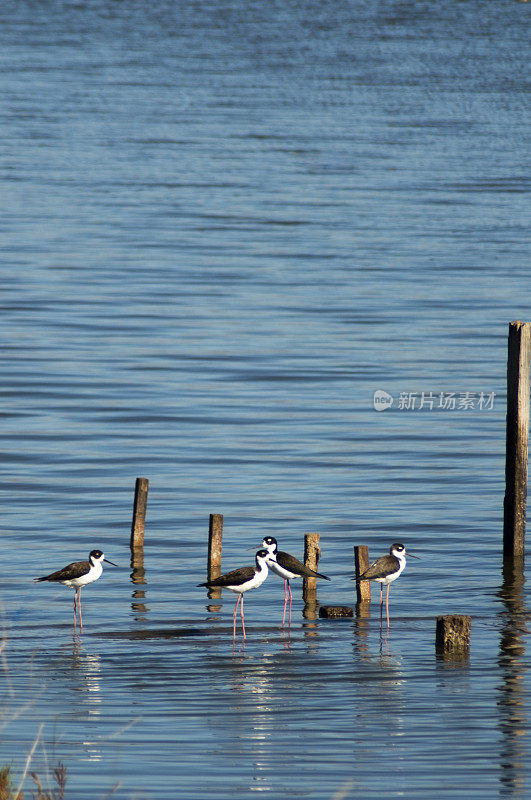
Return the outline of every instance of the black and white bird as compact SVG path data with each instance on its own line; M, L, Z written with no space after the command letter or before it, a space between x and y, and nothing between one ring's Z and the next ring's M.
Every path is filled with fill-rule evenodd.
M287 553L278 550L277 540L273 536L268 536L263 539L262 546L271 554L275 556L275 561L270 563L271 570L284 579L285 593L285 597L283 615L283 625L285 624L286 606L289 593L289 626L291 623L291 617L292 595L290 584L290 580L294 578L304 578L311 577L331 580L326 576L314 571L305 565L295 557Z
M225 588L230 591L238 594L233 616L233 642L235 641L236 631L236 620L238 605L241 599L240 609L243 634L243 638L246 638L244 619L243 600L244 593L250 590L261 586L268 576L268 568L274 561L274 557L265 549L261 549L256 552L255 559L255 566L247 566L236 569L218 577L199 584L197 586L212 588Z
M406 565L406 556L417 558L419 557L407 552L405 546L401 543L393 543L390 548L389 554L383 556L377 559L359 576L358 581L365 580L373 580L380 583L380 618L382 621L383 611L383 585L387 586L386 601L387 625L389 628L389 585L400 576Z
M104 553L100 550L96 549L91 551L87 560L80 561L71 563L63 568L49 575L43 577L35 578L34 582L43 582L60 583L74 589L74 625L76 628L77 620L77 616L76 611L79 610L80 627L82 631L83 626L81 608L81 588L99 579L103 571L103 562L116 566L114 563L104 558Z

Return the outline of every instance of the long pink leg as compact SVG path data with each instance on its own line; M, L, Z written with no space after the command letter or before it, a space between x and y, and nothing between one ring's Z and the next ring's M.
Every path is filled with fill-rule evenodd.
M283 615L283 628L285 624L285 616L286 612L287 598L288 596L287 591L289 584L289 583L285 578L285 597Z
M77 589L74 589L74 600L73 604L74 614L74 628L76 631L77 625Z
M238 596L234 611L233 618L233 642L234 644L236 633L236 620L238 605L243 595L240 593Z
M292 595L291 588L289 580L288 579L287 583L289 594L289 628L291 625L291 615L292 599Z
M81 607L81 587L79 587L78 592L78 606L80 622L80 630L84 629L83 628L83 625Z
M386 602L387 622L387 626L389 629L389 602L388 604L389 598L389 592L390 584L387 585Z
M380 581L380 629L382 628L383 610L383 585Z
M244 613L243 608L244 598L242 593L241 595L241 599L240 608L242 624L243 634L243 638L245 641L246 637L245 627L244 620Z

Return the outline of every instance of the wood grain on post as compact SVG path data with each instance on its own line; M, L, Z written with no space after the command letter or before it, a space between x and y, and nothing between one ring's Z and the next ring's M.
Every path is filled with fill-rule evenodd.
M436 649L438 654L452 658L462 658L468 656L470 643L471 617L466 615L446 615L437 617L436 628Z
M371 589L369 580L360 581L359 578L369 566L369 551L367 545L354 546L355 575L357 598L357 603L370 602L371 598Z
M530 390L530 358L531 324L517 321L509 324L507 375L506 459L505 475L506 485L504 504L504 525L503 548L504 557L523 559L525 546L528 456Z
M209 519L209 537L208 546L207 575L209 581L220 576L221 572L222 545L223 523L223 514L210 514ZM219 599L223 591L219 587L209 588L207 595L211 599ZM215 611L219 610L220 606L209 606L209 611Z
M222 545L223 523L223 514L210 514L209 519L209 534L208 549L207 572L208 581L214 579L220 576L221 572Z
M136 479L130 542L130 547L132 551L143 547L145 527L145 521L149 483L149 479L140 477Z
M304 562L305 566L314 571L318 571L318 567L321 550L319 546L320 533L311 533L304 536ZM316 596L317 578L310 577L303 579L303 598L306 603L310 603L315 602Z

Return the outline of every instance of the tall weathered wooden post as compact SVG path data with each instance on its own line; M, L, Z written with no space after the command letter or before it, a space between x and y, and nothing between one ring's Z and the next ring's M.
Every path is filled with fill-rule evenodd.
M145 521L149 484L149 479L140 477L136 479L132 523L131 527L130 548L132 552L143 547L145 528Z
M516 321L509 324L507 376L506 460L506 486L504 502L504 523L503 546L504 558L523 560L525 548L526 507L527 495L528 449L530 394L530 359L531 323Z
M207 575L209 580L215 579L221 575L222 542L223 528L223 514L216 513L209 516L209 539L208 544ZM220 599L222 591L221 588L216 587L208 589L208 597L212 599ZM220 607L213 607L209 610L216 610Z

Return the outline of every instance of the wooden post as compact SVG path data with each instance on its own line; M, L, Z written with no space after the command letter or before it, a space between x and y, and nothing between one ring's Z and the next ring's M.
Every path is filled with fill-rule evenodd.
M314 571L318 571L319 560L321 551L319 545L320 533L311 533L304 536L304 565ZM306 604L311 604L316 602L316 594L317 578L310 577L303 579L303 598Z
M471 617L464 615L446 615L437 617L436 630L436 649L438 654L446 657L463 659L467 657L469 652L470 639Z
M222 541L223 527L223 514L210 514L209 521L209 536L208 549L207 572L208 581L220 576L221 572Z
M531 323L516 321L509 324L507 375L506 459L506 488L504 502L504 523L503 550L504 558L517 558L523 560L525 547L528 453L530 390L530 357Z
M210 514L209 519L209 535L207 565L207 575L209 580L219 577L221 573L222 541L223 525L223 514ZM221 598L222 590L218 587L208 588L207 595L209 599L217 599ZM208 610L212 612L216 612L220 609L221 605L209 605Z
M139 548L143 548L143 544L145 528L145 520L149 483L148 479L140 477L136 479L132 523L131 530L130 547L132 551Z
M346 606L337 606L327 605L325 606L320 606L319 611L319 617L327 618L353 617L353 608Z
M370 602L371 598L371 592L370 581L368 580L359 581L360 576L369 566L369 553L367 545L354 546L355 575L357 598L357 603L366 602Z

